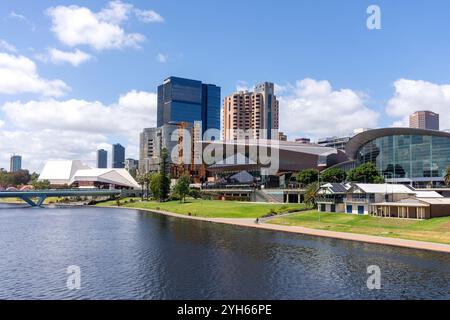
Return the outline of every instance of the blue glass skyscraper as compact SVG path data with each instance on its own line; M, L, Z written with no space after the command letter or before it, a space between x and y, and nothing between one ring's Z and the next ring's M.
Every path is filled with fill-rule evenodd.
M125 148L120 144L114 144L112 150L112 160L113 168L125 168Z
M174 77L170 77L163 82L158 88L157 123L158 127L168 124L183 122L193 123L201 120L203 133L210 129L220 130L221 92L221 88L212 84L204 84L200 81ZM218 138L213 136L212 139Z
M102 149L101 149L97 151L97 168L107 168L107 154L108 154L106 150Z

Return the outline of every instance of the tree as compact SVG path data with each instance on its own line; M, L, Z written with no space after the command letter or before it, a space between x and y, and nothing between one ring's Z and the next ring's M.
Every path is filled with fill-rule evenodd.
M143 178L145 185L146 189L146 193L147 199L148 201L149 196L149 192L151 189L151 183L154 173L146 173Z
M31 175L30 175L28 170L20 170L16 172L6 172L5 170L1 170L0 173L0 186L5 187L14 186L12 187L17 187L21 185L24 185L29 183L31 179Z
M303 185L308 185L318 180L318 170L312 169L305 169L297 174L296 178L298 183L299 183Z
M449 186L450 184L450 167L449 165L446 169L444 177L444 181L447 186Z
M37 180L33 180L31 184L35 190L46 190L50 189L51 185L51 184L49 180L46 180L40 181L36 179Z
M144 198L144 194L145 178L145 174L141 174L137 176L137 181L138 183L141 187L141 199L143 202Z
M318 194L319 188L319 183L317 182L313 182L306 187L304 198L305 196L305 204L309 207L314 207L316 204L316 199Z
M352 182L367 183L383 183L384 181L383 177L380 176L374 163L369 162L363 164L358 167L353 169L348 172L347 179L348 180Z
M165 147L161 151L161 156L160 169L159 194L159 198L160 202L163 202L167 200L170 192L170 179L168 175L169 166L169 162L168 160L169 156L168 151Z
M160 199L160 190L161 178L161 174L159 173L153 174L150 182L150 188L153 198L157 200Z
M322 173L321 174L320 180L324 182L331 183L340 183L344 182L346 178L346 174L344 170L340 168L332 168L327 170L326 170Z
M175 186L174 190L174 194L180 198L180 202L184 202L186 197L186 196L190 194L190 179L188 175L187 174L183 174L178 180Z

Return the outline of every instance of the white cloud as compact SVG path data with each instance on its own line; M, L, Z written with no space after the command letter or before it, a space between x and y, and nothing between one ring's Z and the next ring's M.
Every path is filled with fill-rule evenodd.
M279 95L280 105L280 130L283 131L293 138L304 135L316 138L339 135L347 135L352 133L355 128L366 127L372 128L377 126L379 115L376 111L369 109L365 104L364 97L356 92L349 89L333 90L329 81L319 81L307 78L303 80L297 81L296 85L277 86Z
M0 148L3 154L20 153L24 155L24 160L33 159L32 163L25 164L33 170L39 170L47 159L77 159L94 161L97 148L105 147L110 139L122 139L127 142L127 156L138 157L138 146L139 133L145 127L150 127L156 125L156 112L157 94L133 90L119 97L118 101L111 105L105 105L98 101L70 100L60 101L52 99L43 101L13 102L5 103L1 108L4 114L4 119L8 124L8 128L0 129ZM0 155L0 161L7 164L6 159L2 160Z
M112 1L98 13L93 12L88 8L74 5L68 6L58 6L47 9L47 13L52 20L52 30L60 42L71 47L82 45L88 45L98 51L109 49L117 49L127 47L138 47L145 39L144 35L137 33L127 33L120 24L129 19L130 14L134 13L140 21L147 22L154 22L163 20L161 16L153 11L144 11L136 8L132 5L118 1Z
M92 57L92 56L78 49L77 49L73 52L69 52L63 51L53 48L49 48L48 51L49 57L52 62L57 64L60 63L69 63L74 66L76 67L80 65L85 62L89 61Z
M39 76L35 63L31 60L23 56L18 56L0 52L0 94L36 93L45 96L60 96L70 89L62 80L47 80Z
M127 20L128 20L129 16L133 9L133 5L124 3L120 1L111 1L107 7L102 9L97 15L100 20L114 24L118 25Z
M6 41L2 39L0 39L0 50L4 50L12 52L16 52L17 51L15 47Z
M31 21L27 19L24 15L16 13L17 12L11 11L8 16L10 19L14 19L22 22L28 25L30 29L30 30L34 32L36 30L36 26Z
M425 81L417 80L399 79L394 84L395 92L393 97L388 102L386 106L386 113L391 117L399 119L392 124L394 126L408 126L408 116L416 111L428 110L440 114L440 125L442 129L450 128L450 84L444 84L440 85Z
M64 130L64 131L48 129L39 131L27 130L0 130L0 150L3 150L0 154L0 167L8 167L9 155L15 153L22 155L23 159L23 167L32 171L40 171L47 159L78 159L86 161L92 165L95 165L95 154L97 147L107 143L107 136L101 134L83 133Z
M249 86L248 82L242 80L238 80L240 81L237 81L236 86L236 91L248 91L250 89Z
M152 10L143 10L137 9L136 8L135 13L138 19L142 22L147 23L164 22L164 18L159 14L156 12Z
M166 63L168 61L169 57L167 54L165 54L159 53L157 56L157 61L161 63Z

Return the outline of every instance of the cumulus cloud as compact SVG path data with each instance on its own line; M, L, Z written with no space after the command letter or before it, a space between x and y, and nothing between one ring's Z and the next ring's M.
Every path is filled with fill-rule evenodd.
M49 48L48 50L48 54L51 61L56 64L65 63L69 63L74 66L76 67L88 61L92 58L92 56L78 49L77 49L73 52L62 51L54 48Z
M352 133L355 128L366 127L372 128L377 126L379 115L376 111L369 109L365 104L365 97L349 89L334 90L329 81L319 81L307 78L302 80L297 81L295 85L276 86L280 102L280 130L293 137L306 135L315 138L339 135L347 135Z
M62 80L48 80L43 78L38 74L36 64L31 60L24 56L19 56L0 52L0 94L36 93L45 96L51 96L55 97L60 96L70 89Z
M17 51L15 47L6 41L2 39L0 39L0 50L4 50L12 52L16 52Z
M46 129L41 131L27 130L0 130L0 150L3 150L0 154L0 167L4 167L8 165L10 154L16 153L23 156L24 168L34 171L40 171L43 167L45 161L49 159L79 159L87 161L90 165L95 165L95 153L98 146L107 143L107 136L102 134L84 133L66 130L62 131L58 130Z
M24 159L33 159L34 163L26 163L34 170L39 170L47 159L77 159L94 161L97 148L104 148L111 138L127 141L127 156L138 157L138 152L137 148L139 133L144 127L150 127L156 125L156 112L157 94L133 90L119 97L117 103L106 105L98 101L70 100L59 101L52 98L44 101L12 102L6 103L0 108L8 125L8 129L0 130L0 149L4 154L17 153L23 153Z
M134 6L120 1L111 1L107 7L96 13L87 8L74 5L68 6L58 6L47 9L47 13L52 21L52 25L51 29L61 43L72 47L82 45L90 46L98 51L109 49L117 49L127 47L139 47L139 44L145 40L144 35L137 33L127 33L120 24L129 19L130 14L135 14L139 20L150 23L151 15L139 9L134 8ZM154 23L156 21L154 16ZM159 15L155 12L158 17Z
M448 112L450 109L450 84L435 84L427 81L417 80L400 79L394 82L395 94L388 102L386 106L386 114L393 118L397 118L397 120L393 122L392 126L408 126L409 120L409 115L417 111L428 110L440 114L440 120L441 128L445 129L450 128L450 113Z

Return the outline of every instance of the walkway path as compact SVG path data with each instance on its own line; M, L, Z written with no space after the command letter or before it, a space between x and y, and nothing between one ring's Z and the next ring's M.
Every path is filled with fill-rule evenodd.
M194 216L191 216L164 211L147 209L120 207L105 206L104 208L112 208L136 210L147 211L173 217L210 222L246 227L256 228L274 231L279 231L293 233L331 238L354 241L393 246L434 251L450 253L450 245L428 242L375 236L351 233L340 232L307 228L298 226L286 226L273 224L259 223L255 223L255 219L239 218L206 218Z

